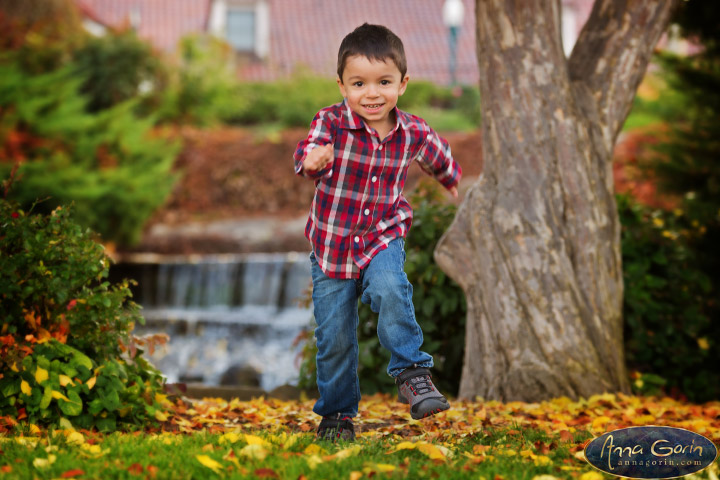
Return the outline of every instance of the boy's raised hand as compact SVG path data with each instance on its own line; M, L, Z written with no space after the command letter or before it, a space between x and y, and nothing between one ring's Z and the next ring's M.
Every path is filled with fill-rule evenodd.
M317 147L310 151L303 162L303 168L308 171L315 171L323 169L326 165L334 160L334 147L331 143L326 145Z

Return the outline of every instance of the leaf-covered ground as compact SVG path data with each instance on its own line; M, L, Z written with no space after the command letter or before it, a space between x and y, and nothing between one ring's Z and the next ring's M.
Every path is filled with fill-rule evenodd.
M0 416L0 478L290 478L294 479L339 478L354 480L376 476L434 478L524 478L540 480L559 478L599 479L604 477L582 460L583 447L593 437L618 428L643 425L664 425L689 429L720 444L720 401L697 405L664 398L604 394L577 401L562 398L540 403L454 401L450 411L422 421L411 420L406 407L385 394L363 398L357 423L358 439L354 444L315 443L314 439L317 417L311 412L313 401L288 402L271 399L226 402L210 399L194 402L176 401L160 426L141 432L107 435L86 431L62 430L46 431ZM717 463L695 478L717 479Z

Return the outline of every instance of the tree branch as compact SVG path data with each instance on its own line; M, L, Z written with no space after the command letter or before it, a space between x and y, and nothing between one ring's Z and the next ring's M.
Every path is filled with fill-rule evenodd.
M630 110L636 90L644 75L655 46L666 28L678 0L596 0L590 16L579 37L569 60L569 73L572 83L580 82L586 86L595 103L595 109L598 113L604 146L610 152Z

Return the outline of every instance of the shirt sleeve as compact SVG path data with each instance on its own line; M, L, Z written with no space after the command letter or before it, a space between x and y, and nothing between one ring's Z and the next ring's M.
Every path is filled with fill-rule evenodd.
M331 162L323 168L317 171L310 172L303 169L303 163L308 153L315 148L329 144L334 144L334 138L331 117L325 109L317 113L312 122L310 128L307 138L298 143L294 156L294 160L295 174L314 179L320 178L328 173L332 170L333 162Z
M430 175L436 178L445 188L450 189L457 186L462 175L462 170L459 164L453 159L450 147L447 141L436 133L433 129L425 124L425 139L416 158L422 168Z

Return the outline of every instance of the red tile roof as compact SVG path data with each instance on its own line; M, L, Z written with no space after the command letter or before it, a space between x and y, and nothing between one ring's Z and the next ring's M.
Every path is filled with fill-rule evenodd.
M130 25L132 17L137 15L139 22L137 29L139 37L150 41L156 48L166 51L175 51L178 41L185 35L204 32L206 29L211 0L76 0L84 14L96 21L105 25L120 27Z

